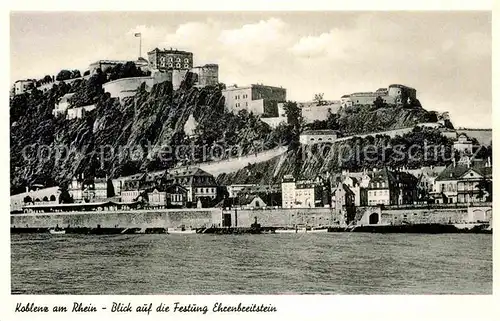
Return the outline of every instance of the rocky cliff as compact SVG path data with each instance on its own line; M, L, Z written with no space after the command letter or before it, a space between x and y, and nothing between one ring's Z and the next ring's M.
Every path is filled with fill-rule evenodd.
M370 133L389 130L411 127L419 123L428 122L436 122L437 118L436 114L428 111L420 107L409 108L387 107L375 109L370 106L355 106L340 109L338 115L338 120L339 128L344 135L350 135Z
M244 112L237 115L225 112L221 86L208 86L202 89L191 87L189 74L179 90L173 90L170 81L155 85L149 93L143 85L135 95L121 103L101 90L102 81L97 76L70 86L66 84L55 85L52 89L44 93L35 89L30 93L14 97L10 102L11 128L11 192L18 192L29 186L37 183L47 186L66 184L74 175L82 174L86 176L113 177L132 174L142 171L168 168L180 162L191 162L195 159L209 160L212 155L219 156L228 145L239 145L243 153L252 153L255 140L265 142L264 147L271 148L277 146L277 140L268 126L252 115ZM69 92L74 92L86 102L90 101L96 104L96 109L87 113L80 119L66 120L64 116L54 117L52 111L59 98ZM189 137L183 132L189 117L196 126ZM216 143L219 147L212 153L208 152ZM186 147L176 150L178 146Z
M366 168L389 166L396 168L418 168L422 166L432 166L446 165L451 162L452 148L452 141L444 136L436 129L422 129L418 127L411 132L392 138L386 135L369 135L365 137L358 137L354 135L409 127L432 120L433 115L421 108L410 109L383 108L385 109L357 111L357 113L341 112L338 116L338 129L354 137L331 144L303 145L291 145L287 153L262 163L250 164L245 168L237 172L221 174L218 179L221 184L247 183L270 184L279 183L284 175L291 174L297 178L312 179L319 175L326 175L346 169L352 171L359 171ZM426 145L438 148L426 150L422 147Z

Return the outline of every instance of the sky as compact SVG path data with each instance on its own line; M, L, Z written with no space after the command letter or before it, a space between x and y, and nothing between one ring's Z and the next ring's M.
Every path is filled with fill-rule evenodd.
M491 13L478 11L406 12L360 12L328 11L324 12L75 12L12 12L10 25L11 81L28 78L40 78L47 74L54 75L61 69L79 69L83 73L91 62L101 59L136 59L139 54L139 39L133 36L139 31L142 35L142 56L147 58L147 52L155 48L175 48L194 52L195 64L219 63L219 79L222 83L243 85L260 83L287 88L287 100L304 101L312 100L315 93L324 93L324 98L334 100L345 94L362 91L373 91L397 82L417 89L417 96L425 109L441 112L448 111L455 127L491 128L492 52Z

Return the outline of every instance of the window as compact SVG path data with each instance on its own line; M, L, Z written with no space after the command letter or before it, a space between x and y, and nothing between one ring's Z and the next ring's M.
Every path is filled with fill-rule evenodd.
M246 107L248 107L248 102L244 103L246 104Z
M187 59L186 57L184 60L185 63L188 63L189 61L188 57Z
M171 57L169 57L168 60L168 62L173 62L173 58Z
M189 68L189 66L190 65L186 64L185 63L184 68Z
M181 67L180 63L177 63L176 66L176 68L180 68Z
M376 190L375 192L374 190L373 195L376 196L377 194Z
M182 60L180 58L176 58L176 62L180 62Z

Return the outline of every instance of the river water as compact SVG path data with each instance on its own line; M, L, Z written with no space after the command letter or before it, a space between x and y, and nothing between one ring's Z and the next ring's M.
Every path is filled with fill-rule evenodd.
M447 234L433 235L411 234L326 233L319 234L233 235L118 235L104 236L29 234L11 236L11 290L13 294L167 294L422 294L492 294L492 235L464 234Z

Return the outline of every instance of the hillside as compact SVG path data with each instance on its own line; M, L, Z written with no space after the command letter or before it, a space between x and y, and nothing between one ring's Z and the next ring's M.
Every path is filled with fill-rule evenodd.
M419 123L428 122L437 122L437 117L435 113L427 111L421 107L407 108L386 107L375 109L369 106L354 106L340 109L337 120L340 131L346 136L349 135L362 134L390 130L411 127Z
M252 181L266 183L273 177L278 179L288 172L307 177L313 177L319 173L344 168L353 170L374 165L387 165L398 166L407 165L404 160L393 164L388 159L377 159L373 162L351 159L338 163L340 148L365 146L374 143L381 147L394 145L398 142L388 137L366 137L334 144L337 149L324 151L325 158L311 157L299 148L298 134L306 128L300 118L300 112L296 103L290 102L285 107L290 125L281 125L274 130L255 116L243 110L236 114L224 111L223 84L201 88L193 87L192 73L188 75L178 90L173 90L171 82L157 84L148 92L143 84L134 96L120 102L103 92L102 85L113 77L114 73L99 72L88 79L77 80L68 85L63 82L56 84L45 93L35 89L29 93L16 96L10 101L11 147L11 193L22 192L27 185L40 184L46 186L65 185L76 175L103 177L118 177L146 171L162 170L181 164L191 164L219 159L235 145L242 156L274 148L282 144L288 145L289 152L228 175L220 175L219 180L224 183ZM340 130L344 135L351 135L411 127L419 123L437 121L437 115L420 107L391 107L355 106L340 109L338 114L333 114L325 121L312 123L308 128ZM86 113L83 118L68 120L63 116L53 117L52 111L59 98L68 93L75 93L70 100L73 107L95 104L96 109ZM443 138L437 133L410 133L408 137L404 134L405 146L412 142L423 143L424 138L449 147L449 141L438 141ZM126 67L114 76L119 77L129 76L135 69Z
M438 166L450 164L452 157L452 141L442 135L437 129L417 129L412 132L392 138L380 135L363 137L365 138L355 137L348 140L329 144L320 144L312 146L301 146L290 149L287 153L263 163L251 164L245 168L236 172L219 175L218 180L221 184L268 184L279 183L282 177L287 174L291 174L298 178L313 179L318 175L324 175L346 169L350 171L360 171L365 168L370 169L374 167L380 168L386 166L397 168L418 168L422 166ZM435 150L431 148L426 151L422 148L410 148L414 146L424 146L424 141L430 146L438 146L439 148Z
M11 129L11 192L23 191L24 186L38 183L47 186L64 185L76 174L114 177L133 174L142 171L168 168L187 160L210 160L211 156L218 156L227 146L238 145L244 154L253 152L255 142L262 142L258 148L268 149L277 146L279 139L266 124L246 112L235 115L224 112L224 103L220 85L199 89L191 86L191 80L188 76L179 90L174 91L170 82L156 84L149 93L142 87L136 95L122 103L102 91L103 78L97 75L70 86L62 83L43 93L37 90L15 97L10 101ZM67 92L75 92L76 106L95 102L96 109L88 113L81 119L66 120L62 116L55 118L52 111L57 100ZM189 117L194 118L194 135L187 136L183 131ZM213 153L207 152L215 143L219 146ZM184 146L176 154L175 147Z

